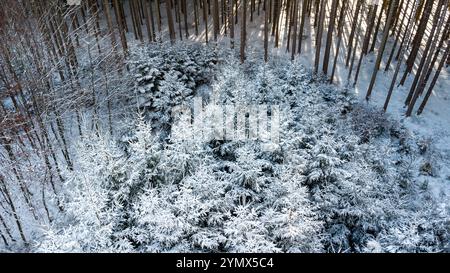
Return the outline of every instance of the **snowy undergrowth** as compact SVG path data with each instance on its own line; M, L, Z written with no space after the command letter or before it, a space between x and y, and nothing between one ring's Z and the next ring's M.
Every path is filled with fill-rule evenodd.
M276 59L267 64L249 57L244 66L229 52L219 52L207 47L180 44L173 47L159 46L150 48L151 60L143 59L137 63L137 100L147 112L144 119L138 117L118 141L94 134L78 146L78 169L68 174L65 203L66 213L46 233L45 238L36 245L37 251L118 252L330 252L425 252L448 251L450 224L448 205L428 188L428 179L439 179L439 158L428 140L410 138L408 131L379 112L358 103L347 90L325 84L297 62L292 63L284 59ZM158 136L164 130L154 130L171 124L170 113L173 106L184 103L188 105L202 83L211 87L215 101L219 103L278 104L283 108L281 141L275 150L263 150L260 141L176 141ZM186 62L195 69L185 69Z

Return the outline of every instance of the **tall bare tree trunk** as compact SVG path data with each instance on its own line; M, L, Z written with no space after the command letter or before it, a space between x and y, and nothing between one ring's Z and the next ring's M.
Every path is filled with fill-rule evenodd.
M353 46L353 43L356 32L356 27L357 29L359 15L362 4L362 0L357 0L355 9L355 13L353 18L351 30L347 47L347 55L345 64L347 68L348 67L351 57L352 50Z
M228 17L230 32L230 47L233 48L234 48L234 42L235 44L234 38L235 40L234 26L234 22L233 17L234 19L233 6L233 1L235 0L228 0Z
M423 111L432 93L434 87L437 81L441 71L444 65L448 59L450 55L450 40L447 40L447 45L445 51L439 64L439 66L426 93L417 113L418 115L422 114Z
M268 47L269 29L269 20L270 14L267 7L267 1L269 0L264 0L265 11L264 12L264 59L266 63L268 60Z
M382 40L378 54L375 64L371 80L366 96L366 100L369 100L374 86L376 78L380 65L383 55L385 47L389 33L390 27L392 23L393 19L394 11L395 11L394 6L397 4L398 0L391 0L389 8L389 12L384 31Z
M208 42L208 22L207 5L207 0L203 0L203 16L205 27L205 38L207 44Z
M424 10L412 44L412 47L408 58L406 62L407 67L404 73L400 82L401 85L404 85L408 74L412 71L420 46L422 40L430 17L433 5L433 0L426 0Z
M298 9L298 5L297 0L293 0L293 8L292 6L293 14L293 32L292 45L291 60L294 60L297 47L296 43L297 41L297 25Z
M394 56L395 51L398 43L400 39L401 34L403 27L404 21L407 16L406 17L407 8L405 8L404 15L401 19L399 29L395 39L394 43L392 47L391 52L385 67L385 71L388 71L391 63ZM406 7L409 7L410 3L411 0L407 0ZM400 15L402 5L400 5L398 16Z
M307 10L308 0L303 0L302 6L301 9L302 9L302 13L300 23L300 27L298 41L298 54L301 54L303 37L304 27L307 14Z
M144 2L144 16L146 20L146 25L148 40L150 42L154 41L153 40L154 35L152 29L153 25L152 24L150 12L150 5L149 0L143 0Z
M331 8L330 21L328 27L327 38L325 52L324 51L323 70L324 74L328 74L328 69L330 53L332 42L332 37L334 29L335 22L338 6L338 0L333 0Z
M419 1L416 1L411 13L410 13L408 21L406 28L406 32L403 38L404 42L400 47L400 51L399 53L400 57L397 63L396 67L386 99L383 108L386 113L387 109L387 108L390 101L397 78L401 65L402 65L403 57L407 49L407 46L412 38L413 32L413 27L414 23L413 16L416 12L419 6L421 0L417 0Z
M213 17L214 35L214 39L216 42L219 34L220 28L219 7L218 0L213 0Z
M182 0L182 9L184 21L185 34L186 40L189 36L188 25L188 16L187 12L188 12L186 1L187 0Z
M17 212L16 207L14 203L10 193L7 187L6 183L1 175L0 176L0 189L4 196L6 200L6 202L10 208L20 235L22 241L26 243L27 241L23 230L21 221Z
M321 3L319 24L316 37L316 41L315 45L316 45L315 57L314 72L317 74L319 70L320 57L321 53L322 39L324 24L326 9L326 1L324 0Z
M245 56L246 38L246 26L247 6L247 0L241 0L242 10L241 29L241 38L240 53L240 57L241 63L245 63L244 62L246 58Z
M443 3L444 0L439 0L438 9L433 19L433 22L430 34L422 56L414 78L414 80L410 88L410 90L406 100L405 101L405 105L409 105L413 96L423 69L430 53L430 49L431 49L434 41L433 37L436 30L437 29L440 17L440 9L439 9ZM441 21L443 20L441 17Z
M406 112L406 116L411 116L413 110L416 102L419 96L426 85L425 78L427 74L422 71L427 71L427 67L429 66L433 56L432 54L437 46L438 36L433 34L436 32L439 33L444 23L445 16L446 10L448 6L448 0L440 0L437 8L435 17L439 19L437 25L433 26L430 35L429 44L431 45L426 47L425 52L422 57L421 63L419 67L413 84L410 91L412 95Z
M125 57L127 55L128 49L127 42L124 29L123 22L122 24L123 21L118 0L114 0L114 4L116 19L118 26L122 46L124 53Z
M103 6L106 17L106 19L108 27L109 34L111 37L112 47L114 50L115 52L115 47L117 46L115 34L113 28L111 14L110 12L108 0L103 0Z

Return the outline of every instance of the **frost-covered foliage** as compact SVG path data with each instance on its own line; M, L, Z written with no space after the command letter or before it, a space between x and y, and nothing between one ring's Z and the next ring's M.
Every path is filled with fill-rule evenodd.
M136 82L134 87L135 93L134 103L140 108L145 108L153 121L155 126L170 127L171 119L171 111L173 107L186 102L193 96L198 86L209 83L212 79L215 68L219 60L217 52L212 48L198 44L182 43L171 46L167 43L153 44L141 49L133 54L131 64Z
M66 203L69 225L63 228L55 227L48 232L46 239L39 247L40 251L73 251L77 252L94 251L149 251L153 252L194 251L271 252L286 251L321 251L317 234L321 231L321 225L312 209L306 188L299 183L295 174L281 164L274 164L263 158L255 143L235 145L236 160L229 162L214 160L212 147L197 142L185 142L161 145L151 133L151 126L141 121L136 126L134 135L122 139L118 146L109 141L93 136L79 147L80 169L73 173L67 185L69 195Z
M210 79L215 103L278 104L283 109L281 142L268 151L260 141L228 141L218 140L203 142L199 139L180 141L173 139L161 140L148 120L140 119L117 141L95 136L82 142L78 150L80 167L69 174L65 206L68 212L65 218L48 230L46 238L38 245L38 251L56 251L219 252L432 252L445 251L450 248L450 214L448 204L428 188L428 181L439 176L438 157L429 141L408 136L408 131L379 112L355 101L346 89L338 89L312 77L308 71L297 62L291 63L283 59L277 59L267 64L252 60L250 55L245 65L239 65L236 59L230 56L217 65L216 79ZM169 48L155 53L154 59L163 58L165 52L178 53ZM180 103L191 104L187 96L180 98ZM182 93L186 84L176 88ZM163 77L174 78L169 71Z

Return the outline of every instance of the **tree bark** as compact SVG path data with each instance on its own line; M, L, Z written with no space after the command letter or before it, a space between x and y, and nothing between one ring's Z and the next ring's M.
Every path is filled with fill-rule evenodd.
M328 69L330 53L332 42L332 37L334 29L335 22L337 10L338 8L338 0L333 0L331 8L330 21L328 27L327 37L326 46L324 54L323 67L323 73L326 74L328 73Z
M246 26L247 6L247 0L241 0L242 10L241 29L241 38L240 53L240 57L241 63L245 63L244 62L246 58L245 56L246 38Z
M374 69L369 87L366 96L366 100L369 100L375 83L376 78L379 68L384 51L387 40L389 33L390 27L392 23L393 19L394 11L394 7L398 1L399 0L391 0L389 8L389 12L384 31L382 40L378 54L377 59L375 63Z

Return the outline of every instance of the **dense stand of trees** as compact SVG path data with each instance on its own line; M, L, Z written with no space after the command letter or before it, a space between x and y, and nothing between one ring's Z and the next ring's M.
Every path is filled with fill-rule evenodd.
M381 1L357 0L179 0L82 0L80 6L71 6L65 1L4 0L0 14L0 134L1 165L0 176L0 238L6 245L19 240L28 241L22 217L18 210L25 211L39 224L53 221L48 206L48 194L52 193L58 208L64 210L55 197L64 181L63 170L73 168L69 135L83 138L87 119L92 131L105 129L113 134L113 107L117 94L118 82L127 71L126 61L131 47L141 43L156 43L166 40L174 41L198 37L206 43L219 42L220 37L227 37L231 48L238 44L241 61L245 62L246 49L250 45L260 45L264 50L264 60L270 61L270 47L288 50L292 60L304 53L305 37L309 34L314 45L314 72L326 75L331 83L335 80L337 63L342 57L348 70L348 81L356 85L364 59L372 52L376 57L366 98L370 98L375 89L380 67L394 71L384 106L387 110L395 85L408 85L412 80L405 103L407 116L411 115L419 104L417 115L423 112L444 67L450 65L450 22L448 0L385 0ZM38 170L39 174L46 177L46 183L37 186L28 184L30 170ZM250 28L261 26L261 40L252 40ZM75 132L69 128L68 119L76 124ZM20 192L20 196L12 196L13 192ZM107 117L100 117L101 113L107 113ZM6 216L14 220L7 222Z
M229 37L229 44L233 49L235 42L235 25L238 25L241 61L245 61L245 50L247 46L249 22L254 24L259 22L263 30L264 59L268 62L269 39L273 47L279 48L284 41L292 59L302 53L302 45L309 26L314 44L314 72L328 75L331 83L335 77L336 65L340 52L340 47L344 47L345 65L348 69L348 84L357 84L363 62L368 53L375 52L376 59L366 97L370 100L382 62L386 71L395 65L395 71L392 80L394 87L402 65L396 66L404 60L405 69L399 83L404 86L409 76L414 79L405 103L407 107L406 115L411 115L417 101L422 95L422 90L431 85L431 73L440 75L438 60L444 60L444 65L449 63L450 57L445 52L448 26L445 22L449 5L447 1L415 0L385 0L381 1L347 0L326 1L316 0L254 0L250 1L238 0L197 0L193 1L177 0L129 0L82 1L82 6L73 8L71 28L80 26L79 17L84 21L89 8L95 14L95 34L97 41L101 32L100 21L106 21L104 29L115 48L119 47L116 36L120 37L120 43L125 57L128 50L129 36L141 42L157 42L167 38L173 42L187 38L192 34L189 29L194 28L193 35L200 37L207 43L211 42L211 34L215 43L220 35ZM391 89L386 96L385 110L388 105L392 94ZM395 42L391 45L387 44L389 39ZM407 34L411 29L412 39ZM311 27L306 23L312 20Z

